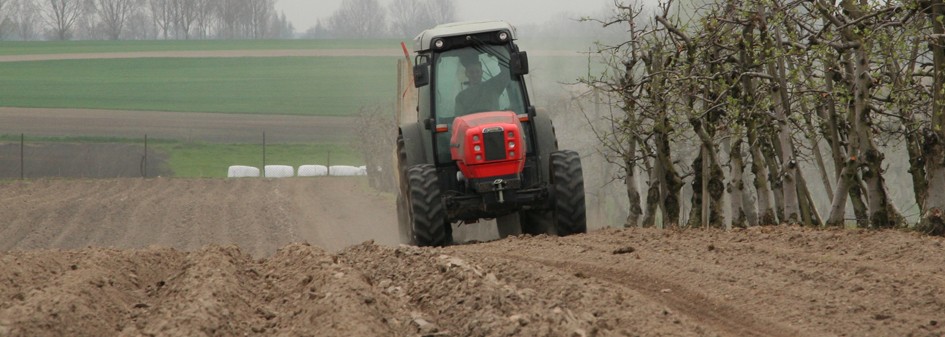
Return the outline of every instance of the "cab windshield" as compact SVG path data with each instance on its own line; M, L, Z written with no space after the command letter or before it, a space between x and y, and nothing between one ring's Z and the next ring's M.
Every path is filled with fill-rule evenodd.
M509 68L509 50L507 46L501 46L481 44L480 45L446 51L438 55L435 61L434 81L435 89L435 104L434 109L438 124L450 124L455 117L483 111L512 111L518 114L525 114L525 108L520 85L511 75Z

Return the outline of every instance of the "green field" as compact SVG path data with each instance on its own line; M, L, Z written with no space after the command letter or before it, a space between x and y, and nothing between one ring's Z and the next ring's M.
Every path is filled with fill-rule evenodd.
M140 41L0 41L0 55L64 54L69 53L112 53L166 51L208 51L231 50L286 50L309 49L399 49L401 40L379 39L375 40L371 39L360 40L344 39L329 39L327 40L194 40Z
M39 61L0 63L0 106L21 107L117 109L127 110L203 112L342 116L355 114L360 106L393 100L396 89L396 60L388 57L277 57L273 58L149 58Z
M229 165L245 165L263 168L263 150L261 144L217 144L165 142L154 144L154 148L169 154L168 165L176 177L198 177L225 178ZM266 165L288 165L297 168L301 165L349 165L360 166L363 162L361 155L346 144L269 144L266 148Z

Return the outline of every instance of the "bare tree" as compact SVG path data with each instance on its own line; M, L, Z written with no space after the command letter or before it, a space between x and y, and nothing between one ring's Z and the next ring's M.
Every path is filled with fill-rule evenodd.
M94 0L95 9L105 26L108 38L112 40L118 40L120 37L128 16L139 7L140 2L135 0Z
M73 28L77 20L83 13L84 5L82 0L46 0L46 6L43 7L43 16L47 23L51 28L54 38L58 40L66 40L71 39L73 32Z
M248 18L252 33L252 38L257 39L267 37L269 24L273 16L274 0L250 0L249 7Z
M171 0L171 11L175 30L178 38L182 38L186 40L190 39L192 28L199 15L199 0Z
M213 26L213 22L217 19L214 15L216 10L215 8L216 4L213 0L197 0L197 14L195 23L194 34L196 38L205 39L211 36L211 27Z
M10 24L11 21L9 17L9 13L13 11L10 10L11 7L10 0L0 0L0 40L4 39L7 34L9 29L7 28Z
M434 25L446 23L455 21L456 10L455 7L455 1L451 0L427 0L425 8L426 7L428 14Z
M169 33L173 26L173 12L171 0L147 0L153 22L158 28L165 40L169 39Z
M391 32L401 37L411 37L417 34L423 30L432 26L434 21L426 7L421 5L421 2L410 0L394 0L389 4L387 8L390 15L391 25Z
M387 26L385 13L377 0L343 0L341 6L328 20L328 28L335 37L354 38L359 38L380 37L386 32Z
M32 40L37 38L39 29L38 25L40 13L39 9L33 0L13 0L11 13L12 17L12 30L19 40Z
M626 27L627 35L626 43L611 45L599 43L594 54L610 70L600 74L590 74L578 81L591 88L589 95L598 104L602 104L603 96L616 98L620 113L601 116L599 112L592 116L585 112L585 116L598 140L603 146L602 156L623 171L623 183L630 205L624 227L634 227L640 225L643 212L640 193L637 188L636 170L644 165L637 165L638 161L648 159L640 154L648 151L637 146L647 146L639 141L647 131L641 125L647 122L645 117L638 116L639 110L644 108L645 103L638 99L648 77L643 59L644 51L639 48L651 27L641 23L642 5L630 6L618 5L618 10L614 16L600 20L588 18L584 21L593 21L604 27L616 25ZM594 122L601 119L605 121L604 126ZM653 222L643 222L647 227Z

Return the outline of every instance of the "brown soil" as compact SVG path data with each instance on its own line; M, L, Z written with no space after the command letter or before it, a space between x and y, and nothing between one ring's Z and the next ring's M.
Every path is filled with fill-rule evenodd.
M703 230L605 229L570 237L515 237L498 241L433 249L397 246L392 196L371 192L362 178L198 180L160 179L55 180L5 182L0 187L0 315L0 336L612 336L944 336L945 327L945 240L898 231L814 230L796 227L772 227L730 231Z

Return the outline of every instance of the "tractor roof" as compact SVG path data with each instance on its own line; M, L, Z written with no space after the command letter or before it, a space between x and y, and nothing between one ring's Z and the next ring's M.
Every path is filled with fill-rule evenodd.
M489 32L508 31L512 40L516 40L516 31L515 27L504 21L468 21L466 22L461 22L442 24L430 29L424 31L414 39L415 44L414 51L419 52L429 50L434 39L439 38Z

